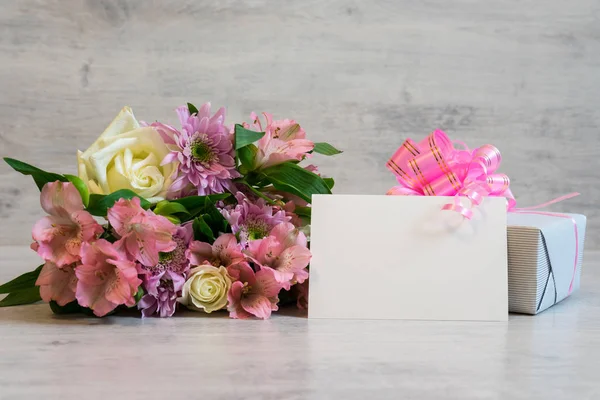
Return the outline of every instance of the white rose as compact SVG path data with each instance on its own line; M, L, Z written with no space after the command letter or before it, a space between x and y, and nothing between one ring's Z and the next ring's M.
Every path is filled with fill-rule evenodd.
M222 309L227 305L227 295L231 287L232 282L225 267L221 266L217 268L211 265L200 265L190 270L189 276L182 289L182 297L178 299L180 303L193 310L209 313Z
M170 151L157 131L151 127L140 127L130 107L124 107L118 115L95 142L84 152L78 151L78 173L80 178L87 183L90 193L101 194L108 194L121 189L129 189L152 202L157 202L164 199L167 191L172 182L172 176L176 166L173 162L161 167L161 162Z

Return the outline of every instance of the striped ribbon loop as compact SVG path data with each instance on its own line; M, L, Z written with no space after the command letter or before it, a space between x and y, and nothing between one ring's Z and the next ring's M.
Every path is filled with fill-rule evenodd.
M396 176L399 185L390 189L386 194L395 195L456 196L454 202L444 206L443 210L452 210L458 212L468 219L472 218L473 213L472 209L480 204L485 196L505 196L513 208L516 203L509 188L510 182L509 178L504 174L495 173L501 162L501 155L498 149L492 145L487 144L471 151L463 142L452 142L442 130L435 130L418 144L411 139L407 139L390 158L386 165ZM461 198L467 198L470 204L466 206L461 203ZM454 144L461 145L462 149L456 148Z

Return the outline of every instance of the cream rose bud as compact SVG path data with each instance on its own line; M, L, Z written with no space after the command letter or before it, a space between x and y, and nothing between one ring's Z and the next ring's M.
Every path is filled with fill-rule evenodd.
M129 189L152 202L164 200L167 190L171 184L176 165L172 162L161 167L161 162L170 151L157 131L151 127L141 127L130 107L124 107L118 115L94 143L84 152L78 151L78 173L80 178L87 183L90 193L101 194L108 194L121 189Z
M201 265L191 269L182 290L182 297L178 298L178 302L193 310L202 311L209 313L222 309L227 305L227 295L232 283L225 267L221 266L218 268L211 265Z

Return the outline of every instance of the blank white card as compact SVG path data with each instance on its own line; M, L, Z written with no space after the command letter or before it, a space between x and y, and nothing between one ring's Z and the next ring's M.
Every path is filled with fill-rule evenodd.
M309 318L362 319L474 320L491 321L506 321L508 317L506 203L504 198L486 198L476 210L473 220L464 220L457 212L440 210L443 205L453 201L453 197L344 195L314 195L312 206L311 249L313 256L310 267L309 296Z

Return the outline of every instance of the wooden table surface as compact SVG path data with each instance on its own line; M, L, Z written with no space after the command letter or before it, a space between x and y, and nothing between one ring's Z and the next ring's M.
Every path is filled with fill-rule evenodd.
M189 312L172 319L139 319L131 316L101 318L54 316L45 304L0 309L0 399L179 399L366 399L596 399L600 398L598 371L600 364L600 252L587 252L585 256L581 291L537 317L512 315L508 323L399 321L357 321L309 320L303 315L291 311L267 321L241 321L228 319L225 314L210 317ZM24 247L3 247L0 265L0 282L37 265L36 255Z

